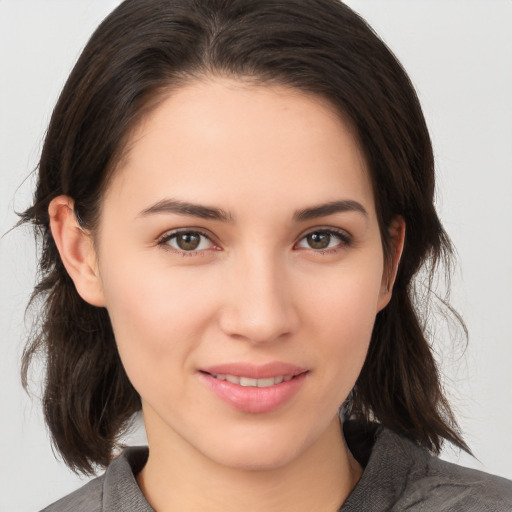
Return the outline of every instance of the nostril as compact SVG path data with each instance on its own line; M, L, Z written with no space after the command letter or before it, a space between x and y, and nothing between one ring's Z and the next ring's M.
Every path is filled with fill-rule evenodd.
M239 309L234 308L229 311L224 311L220 319L220 328L224 333L233 338L242 341L248 341L254 344L261 344L270 343L287 338L296 330L298 324L292 312L284 311L274 311L269 313L262 310L245 313Z

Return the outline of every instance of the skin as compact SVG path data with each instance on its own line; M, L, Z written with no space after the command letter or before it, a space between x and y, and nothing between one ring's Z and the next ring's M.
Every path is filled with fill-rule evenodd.
M185 86L169 95L134 131L125 156L103 198L99 229L93 236L79 228L72 213L73 199L61 195L50 206L51 228L63 260L82 298L108 310L126 373L141 396L150 452L148 463L137 479L150 504L159 512L175 510L337 511L363 472L343 442L337 412L356 381L366 355L375 316L388 302L404 236L403 222L398 218L390 228L395 247L393 261L385 265L371 182L364 159L349 125L322 99L283 87L256 86L221 78L213 78ZM299 391L275 411L260 413L241 411L220 399L204 384L199 370L207 366L240 361L261 364L279 360L308 370ZM228 219L208 219L176 212L147 210L169 199L222 209ZM296 212L335 201L353 201L362 207L299 220ZM168 239L175 229L205 233L195 251L180 251L176 237ZM311 233L330 243L324 250L311 245ZM326 233L326 229L338 231L340 235Z

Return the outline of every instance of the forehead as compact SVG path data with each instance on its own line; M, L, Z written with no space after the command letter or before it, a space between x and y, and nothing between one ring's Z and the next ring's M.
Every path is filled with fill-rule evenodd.
M358 196L373 203L372 188L365 160L350 124L346 122L331 103L323 98L284 86L253 85L229 79L215 78L189 84L171 92L143 119L130 136L126 153L109 186L106 199L122 194L149 201L166 194L179 199L228 204L236 198L261 205L277 200L293 202L298 209L305 201L312 203L338 199L344 195Z

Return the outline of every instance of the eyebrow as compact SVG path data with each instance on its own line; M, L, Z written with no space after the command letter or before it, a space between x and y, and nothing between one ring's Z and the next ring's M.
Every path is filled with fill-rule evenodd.
M368 217L368 213L361 203L353 200L341 200L337 201L333 201L323 204L303 209L296 211L293 217L295 221L300 222L330 215L337 213L352 212L358 212L362 214L366 217Z
M233 216L228 212L220 208L195 204L188 202L171 199L164 199L144 210L137 216L142 217L154 214L171 213L180 215L189 216L229 223L233 223ZM338 200L298 210L294 214L292 219L296 222L301 222L318 218L338 213L351 212L359 212L368 218L368 212L359 202L352 200Z
M215 220L223 222L232 222L233 218L230 214L219 208L207 206L171 199L165 199L142 211L138 216L145 216L153 214L168 213L172 213L180 215L191 216L206 219Z

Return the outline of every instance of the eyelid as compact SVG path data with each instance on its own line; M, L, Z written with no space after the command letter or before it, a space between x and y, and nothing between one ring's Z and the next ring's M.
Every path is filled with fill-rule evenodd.
M169 230L157 237L156 244L170 251L181 254L193 255L198 253L202 253L208 250L220 250L219 243L214 235L207 230L196 227L183 227ZM207 249L203 249L186 251L175 248L167 244L168 241L181 233L196 233L208 239L213 246ZM340 239L340 246L345 247L351 244L353 240L353 236L349 232L344 229L331 226L317 226L304 231L298 238L294 245L294 248L307 236L314 233L326 233L334 236ZM317 249L309 248L312 252L322 252L335 251L340 249L340 247L334 247L326 249Z
M208 250L220 250L219 245L214 236L205 229L194 227L184 227L180 228L172 229L165 232L156 239L156 244L167 250L180 254L195 255L193 254L202 253ZM167 244L168 241L181 233L196 233L208 239L211 243L213 247L207 249L203 249L186 251L175 248Z
M338 237L340 240L340 244L343 248L349 245L353 242L353 236L349 232L344 229L330 226L318 226L309 229L301 234L298 238L294 246L295 247L305 238L309 235L315 233L326 233ZM333 247L326 249L316 249L310 248L310 250L314 252L331 251L335 251L341 248L339 247Z

